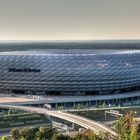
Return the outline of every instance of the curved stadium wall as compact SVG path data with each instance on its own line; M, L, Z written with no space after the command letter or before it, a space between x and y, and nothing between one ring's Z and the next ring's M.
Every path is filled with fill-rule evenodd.
M24 51L0 52L0 91L3 92L25 93L38 94L85 94L100 94L115 93L139 89L140 85L140 50L106 50L84 49L47 49L45 50L34 50Z

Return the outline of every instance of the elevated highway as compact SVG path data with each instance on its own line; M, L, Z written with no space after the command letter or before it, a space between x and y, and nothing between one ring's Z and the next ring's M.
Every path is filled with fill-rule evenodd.
M47 116L51 116L56 117L61 119L66 120L73 123L77 124L87 129L90 129L94 131L96 133L103 132L107 133L106 132L116 136L118 134L111 129L106 126L103 125L99 123L89 119L79 116L67 113L66 113L59 111L53 111L47 110L43 108L32 107L24 106L8 105L4 104L0 104L0 108L10 109L8 108L14 109L33 112L40 113L42 113L46 115Z

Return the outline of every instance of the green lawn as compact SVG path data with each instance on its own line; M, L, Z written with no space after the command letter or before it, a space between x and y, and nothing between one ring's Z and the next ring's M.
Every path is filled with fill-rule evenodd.
M24 126L39 125L46 124L50 124L51 122L47 117L42 114L30 113L26 113L22 114L8 115L7 115L0 117L0 130L9 128L20 127Z

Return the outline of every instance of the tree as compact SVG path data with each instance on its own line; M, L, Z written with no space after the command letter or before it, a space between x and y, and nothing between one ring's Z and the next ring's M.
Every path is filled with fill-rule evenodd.
M100 132L98 135L98 139L96 140L118 140L118 137L117 136L113 136L108 132L109 133Z
M61 135L54 135L52 139L53 140L72 140L72 138L70 136L66 135L59 134Z
M8 111L8 115L12 115L21 113L22 112L14 109L9 109Z
M2 136L1 138L0 136L0 140L10 140L10 138Z
M36 127L34 128L15 128L11 130L12 139L15 140L20 140L18 139L23 140L30 140L35 138L35 133L40 130Z
M41 127L40 127L38 132L36 134L36 139L39 140L51 140L54 134L57 134L57 132L55 128Z
M85 131L80 133L75 136L74 140L101 140L103 139L99 138L99 136L94 133L94 132L89 129L85 130Z
M23 138L25 140L33 140L35 136L35 133L33 128L23 128L19 130L20 136L20 138Z
M140 140L140 137L138 129L138 125L135 123L131 128L130 140Z
M134 114L131 112L130 112L125 115L119 118L115 123L115 127L120 139L125 140L132 140L130 138L130 134L131 136L134 132L131 134L131 129L134 124Z
M12 130L11 128L11 132L12 138L14 140L18 140L20 136L19 129L17 128L13 128Z

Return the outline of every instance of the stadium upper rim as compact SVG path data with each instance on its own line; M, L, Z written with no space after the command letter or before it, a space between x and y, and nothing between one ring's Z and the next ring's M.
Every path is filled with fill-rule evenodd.
M117 55L121 54L119 55L124 54L136 54L138 53L139 55L140 51L140 50L129 50L121 49L117 50L113 49L49 49L45 50L41 49L39 50L32 50L16 51L8 51L0 52L0 55Z

